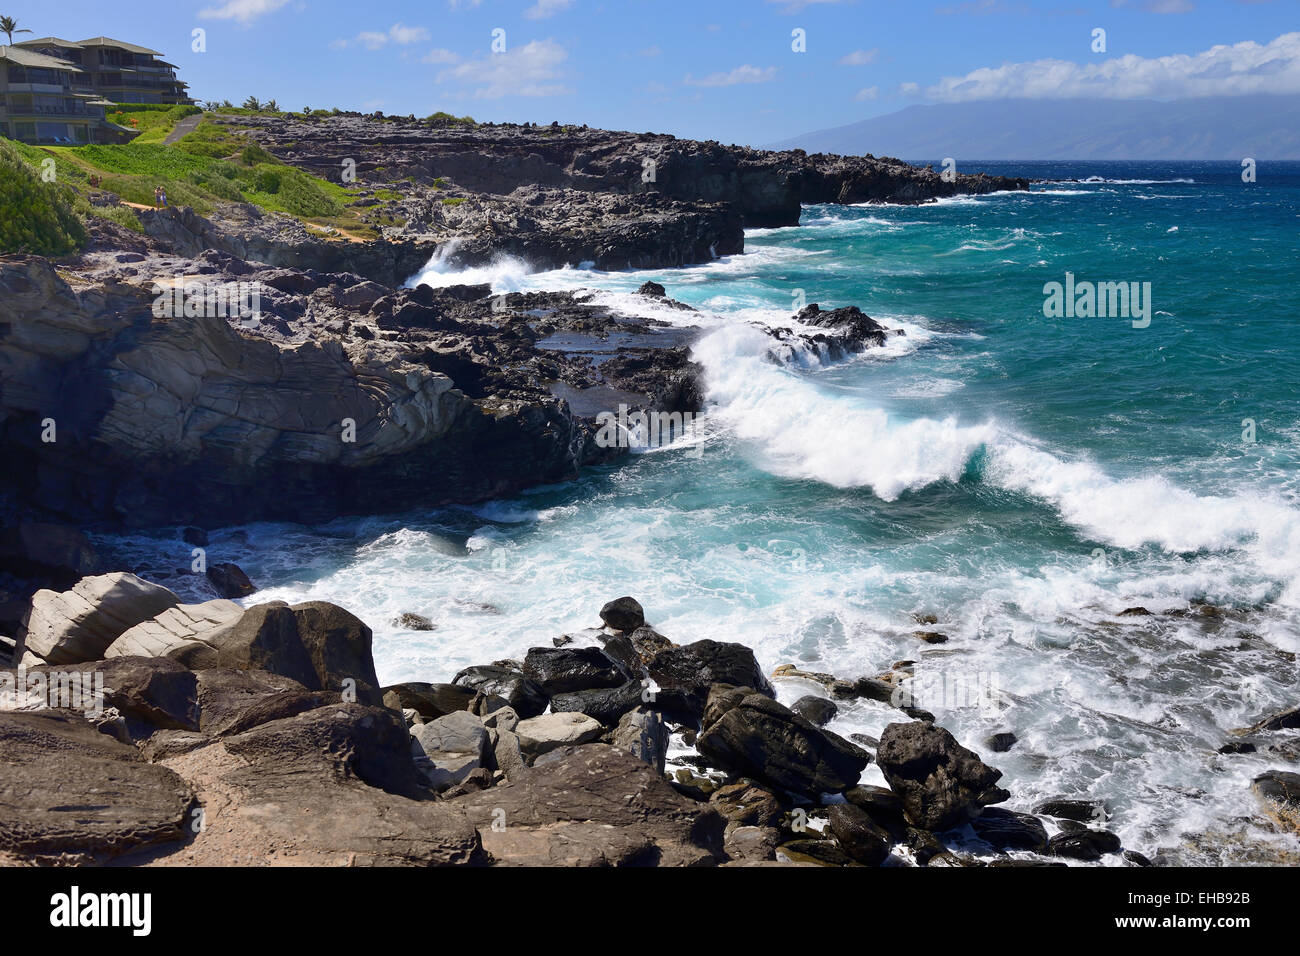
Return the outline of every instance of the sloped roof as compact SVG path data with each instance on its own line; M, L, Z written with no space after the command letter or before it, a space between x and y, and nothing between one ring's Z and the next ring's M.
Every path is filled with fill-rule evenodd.
M72 49L82 49L84 45L54 37L44 37L36 39L19 41L14 42L13 46L29 46L33 47L46 46L53 46Z
M132 53L159 56L163 55L157 51L122 41L115 40L104 36L86 39L77 42L84 47L110 47L122 49Z
M61 59L14 46L0 46L0 59L5 59L22 66L60 70L79 73L84 72L81 68Z

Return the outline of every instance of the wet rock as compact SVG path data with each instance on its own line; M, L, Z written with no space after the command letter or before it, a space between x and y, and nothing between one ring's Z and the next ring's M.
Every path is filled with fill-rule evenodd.
M985 805L1007 799L1006 791L994 787L1002 772L984 764L976 754L960 746L948 731L925 722L892 723L884 729L876 759L891 789L899 796L907 819L916 826L931 830L943 830L977 818Z
M653 694L639 681L629 681L617 688L601 688L558 695L551 699L550 705L552 712L574 712L590 716L608 728L616 726L625 714L644 703L654 704Z
M431 631L436 629L436 625L427 617L411 612L407 612L398 616L393 622L394 626L408 630L419 631Z
M628 677L600 648L592 647L569 648L548 648L536 647L529 650L523 663L523 675L541 688L546 697L592 689L618 687L627 681Z
M1097 861L1105 854L1120 853L1121 843L1118 837L1111 832L1084 828L1078 831L1058 833L1051 838L1048 845L1048 852L1053 855L1088 861Z
M654 298L664 298L667 294L664 286L658 283L651 281L647 281L638 288L637 294Z
M1248 754L1257 752L1257 748L1256 744L1246 741L1230 741L1217 749L1217 753L1225 755L1231 755Z
M251 582L247 576L237 565L228 562L209 565L206 572L207 579L219 596L228 599L242 598L255 593L257 589Z
M709 795L710 804L726 819L728 829L739 827L775 828L781 825L785 816L785 807L780 799L771 791L746 778L721 787Z
M774 860L776 848L781 843L781 831L774 827L742 826L732 827L728 826L724 836L724 849L727 856L734 861L761 861Z
M823 793L838 793L854 785L871 758L865 752L834 734L819 728L769 697L750 689L717 685L709 700L711 722L706 724L696 743L697 750L715 766L794 792L814 796Z
M182 529L181 533L181 537L184 542L198 547L207 547L209 543L209 536L207 532L201 528L190 526Z
M1041 802L1032 809L1035 814L1083 823L1103 821L1110 817L1103 802L1094 800L1071 798L1057 798Z
M535 717L546 709L548 702L547 697L540 687L523 675L521 671L496 665L471 666L457 673L452 681L455 685L496 695L505 698L511 707L523 718Z
M1116 615L1119 617L1142 617L1151 616L1151 612L1147 608L1139 606L1125 608Z
M838 712L838 708L832 700L814 695L807 695L797 700L791 707L792 711L817 726L823 727L833 719Z
M601 608L600 617L606 626L618 631L631 632L645 625L644 611L640 603L630 596L624 596L608 602Z
M877 824L867 812L851 803L831 805L828 810L829 827L842 848L854 861L869 866L877 866L888 858L893 839L889 832Z
M775 693L763 674L751 649L741 644L701 640L688 645L669 648L658 653L648 666L648 674L663 691L656 697L658 705L680 722L698 722L702 717L711 686L718 684L747 687L772 698Z
M1270 770L1254 778L1250 787L1271 816L1286 829L1292 832L1300 832L1300 774L1278 770Z
M1152 861L1142 854L1135 851L1126 849L1122 851L1122 858L1128 863L1135 866L1144 867L1149 867L1154 865Z
M905 835L907 828L901 802L896 794L887 788L865 785L859 785L844 791L843 796L850 803L867 813L877 824L897 837Z
M990 736L985 740L985 744L991 752L1000 753L1009 751L1018 741L1017 736L1011 732L1001 732Z
M1300 706L1288 709L1271 714L1238 733L1248 734L1287 729L1295 729L1300 728Z
M935 857L948 852L947 846L930 831L914 827L909 827L906 832L906 844L919 866L926 866Z
M995 848L1001 850L1029 850L1040 852L1048 847L1048 836L1044 825L1032 816L995 807L989 807L985 809L970 823L978 836Z
M948 637L940 632L926 631L916 631L914 636L926 643L932 645L945 643L948 641Z
M812 863L817 865L842 867L851 865L855 861L833 840L801 839L786 842L777 847L775 853L777 859L798 863Z

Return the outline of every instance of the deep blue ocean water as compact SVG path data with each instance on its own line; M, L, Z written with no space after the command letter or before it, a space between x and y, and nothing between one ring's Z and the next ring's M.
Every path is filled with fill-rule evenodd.
M1028 191L918 206L806 207L798 227L749 232L745 254L688 269L613 274L576 267L537 275L517 261L454 276L432 264L427 282L492 281L496 290L587 287L603 299L680 323L681 313L654 310L632 292L648 278L702 311L696 357L707 369L710 406L696 443L661 449L568 482L479 507L334 522L322 528L250 525L246 543L228 530L214 534L213 550L242 565L265 590L249 600L326 598L349 607L374 627L381 680L448 680L462 666L514 655L595 621L600 603L625 592L641 599L653 624L676 640L739 640L755 648L765 669L785 663L851 677L916 660L915 700L1003 772L1016 809L1059 794L1104 797L1125 843L1143 851L1179 847L1194 860L1251 859L1241 845L1267 839L1242 820L1256 814L1248 780L1278 758L1216 755L1229 730L1296 702L1300 637L1300 360L1294 299L1300 280L1300 163L1259 163L1254 184L1232 163L964 163L961 168L1049 179ZM757 325L789 325L799 293L826 308L853 304L903 335L881 350L835 364L806 353L776 364ZM1069 273L1078 281L1151 283L1150 325L1123 318L1045 318L1043 287ZM181 567L189 550L170 532L107 543L147 566ZM831 729L876 735L897 713L878 703L846 705ZM404 610L431 616L436 632L407 632L391 623ZM989 756L982 739L1008 729L1020 738L1012 752ZM778 689L787 704L809 689L786 682ZM913 635L920 628L949 636L933 647ZM1135 605L1172 615L1117 617Z

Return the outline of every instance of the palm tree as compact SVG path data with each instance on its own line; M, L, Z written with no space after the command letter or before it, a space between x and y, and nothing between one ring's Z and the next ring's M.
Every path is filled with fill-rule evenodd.
M14 33L32 33L32 30L18 28L17 22L14 18L7 16L0 16L0 31L6 34L11 45L13 42L12 37Z

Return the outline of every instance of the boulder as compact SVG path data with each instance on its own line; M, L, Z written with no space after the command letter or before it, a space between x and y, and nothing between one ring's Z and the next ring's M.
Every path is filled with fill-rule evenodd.
M976 754L960 746L948 731L924 721L907 723L890 723L882 733L876 759L891 789L899 796L907 819L915 826L934 831L948 829L978 817L984 806L1007 799L1010 794L994 787L1002 773L984 764Z
M54 862L101 862L137 849L182 840L195 796L189 784L170 769L145 762L139 751L98 732L88 721L65 712L48 711L31 713L0 712L0 759L6 767L0 789L0 852Z
M49 577L62 584L71 584L82 578L97 573L99 560L93 547L84 534L74 528L63 525L47 523L25 523L0 529L0 569L23 578Z
M604 729L600 722L583 714L571 712L546 714L520 721L515 730L519 738L521 749L526 758L534 758L561 747L578 745L595 741L603 735Z
M1236 732L1240 734L1250 734L1283 729L1295 729L1300 728L1300 706L1270 714L1253 725Z
M896 836L905 835L908 827L899 797L887 788L864 785L859 785L844 791L843 796L847 801L865 812L880 826Z
M253 594L257 590L243 571L236 565L232 563L219 563L208 566L206 573L206 578L220 597L228 599L241 598Z
M1286 829L1292 832L1300 832L1300 774L1278 770L1271 770L1254 778L1250 787L1272 817Z
M111 644L127 630L179 604L179 598L169 590L123 571L80 579L69 591L39 590L32 598L18 646L18 658L28 651L51 664L68 664L101 659Z
M605 625L615 630L631 633L645 624L644 611L640 603L630 596L624 596L606 603L600 610L600 617Z
M428 618L422 615L410 612L406 612L398 616L393 622L394 626L407 630L420 631L431 631L436 629L436 625Z
M333 604L312 601L290 607L282 602L271 602L249 608L234 624L210 639L217 647L216 666L266 670L296 680L309 690L353 691L359 703L378 705L383 701L371 654L372 633L366 625L349 612Z
M534 717L544 712L548 702L546 694L534 683L517 670L495 665L469 667L457 673L453 679L455 685L503 697L522 718Z
M466 687L443 683L406 682L382 688L384 705L396 710L414 709L424 720L433 720L454 712L468 709L476 691Z
M642 705L626 713L620 720L611 740L613 746L631 753L661 773L664 772L670 732L659 713Z
M1047 848L1048 836L1044 825L1033 816L990 806L972 821L972 827L978 836L998 850L1026 850L1041 852Z
M195 671L198 703L199 730L210 738L239 734L273 721L291 717L339 702L338 695L329 692L310 690L292 679L266 671L213 667Z
M868 813L851 803L830 805L828 812L829 828L842 848L854 861L869 866L878 866L888 858L893 841L891 834L876 823Z
M1011 732L1000 732L992 735L985 740L985 745L993 752L1000 753L1010 751L1018 740L1015 734Z
M1060 833L1053 836L1048 843L1048 852L1052 855L1088 861L1097 861L1105 854L1120 853L1122 843L1117 835L1106 831L1085 828L1080 830Z
M442 866L487 863L476 828L459 811L425 797L412 761L409 735L398 713L354 703L336 703L268 723L166 760L195 787L204 810L203 827L192 841L159 862L225 866L261 863L307 866Z
M1034 814L1083 823L1103 821L1110 818L1105 805L1102 801L1073 798L1056 798L1040 802L1033 809Z
M654 695L639 681L632 680L616 688L601 688L558 695L551 699L550 705L552 712L575 712L588 715L608 727L616 726L625 714L644 703L655 706Z
M443 790L460 783L473 771L482 767L490 746L489 733L479 718L467 711L459 711L411 728L412 743L411 750L416 769L434 790Z
M720 787L709 796L709 803L726 819L728 830L740 827L753 827L764 829L781 827L786 814L786 807L774 793L751 780L743 779Z
M523 663L523 675L541 688L548 698L560 694L593 689L616 687L626 682L629 677L598 647L536 647L529 649Z
M852 865L854 861L834 840L812 839L799 839L786 842L776 848L775 854L776 860L797 863L808 863L816 865L841 867Z
M554 853L558 858L604 866L609 860L599 853L565 854L562 850L574 824L597 826L610 847L650 847L634 853L624 849L615 853L620 859L645 865L710 865L721 860L723 820L716 812L678 795L657 771L632 755L606 744L590 744L548 754L551 759L524 772L519 778L480 793L458 797L444 805L461 809L481 830L484 846L501 863L533 863Z
M659 652L648 665L648 674L662 690L656 697L660 707L682 722L697 722L701 719L711 685L718 684L748 687L769 697L775 697L773 689L763 674L751 649L741 644L701 640L688 645L669 648Z
M855 785L871 757L859 748L836 735L819 728L769 697L746 687L740 696L724 685L719 685L709 703L714 720L706 725L696 742L697 749L712 765L800 794L814 796L824 793L837 793ZM719 700L727 700L731 706L715 706Z
M791 707L792 711L817 726L822 727L829 723L838 713L838 708L836 704L827 698L814 695L807 695L798 699Z
M234 625L244 613L243 608L231 601L222 599L197 604L173 606L152 618L126 630L106 649L103 656L106 660L125 656L170 657L189 667L215 666L218 656L216 644L222 634Z

